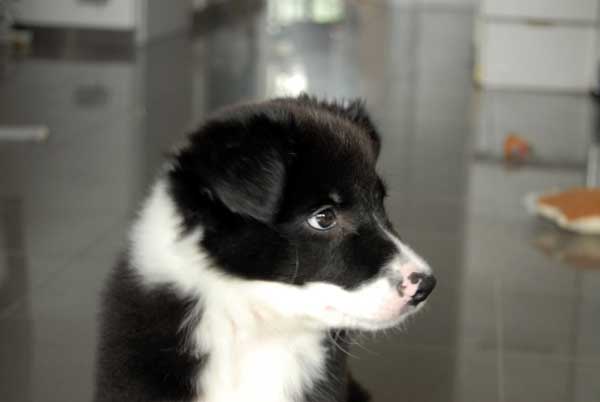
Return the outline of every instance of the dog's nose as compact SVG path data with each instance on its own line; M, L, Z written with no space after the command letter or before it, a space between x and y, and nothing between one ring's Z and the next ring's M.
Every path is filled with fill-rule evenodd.
M413 284L417 284L417 289L411 299L410 304L415 305L415 306L427 299L435 287L437 282L434 276L430 274L420 273L412 273L408 278Z

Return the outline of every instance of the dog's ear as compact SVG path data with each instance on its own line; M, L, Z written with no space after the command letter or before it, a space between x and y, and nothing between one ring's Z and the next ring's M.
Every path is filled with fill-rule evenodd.
M207 124L194 134L190 146L176 157L180 170L191 172L202 185L202 191L212 199L217 200L233 213L253 218L263 222L272 222L279 208L286 176L286 168L284 146L282 136L268 119L259 116L248 120L224 121L214 121Z
M232 212L250 217L265 222L271 222L278 211L283 189L286 174L282 156L276 149L267 146L263 149L242 146L238 149L231 149L221 158L222 168L218 174L211 179L211 186L215 196Z

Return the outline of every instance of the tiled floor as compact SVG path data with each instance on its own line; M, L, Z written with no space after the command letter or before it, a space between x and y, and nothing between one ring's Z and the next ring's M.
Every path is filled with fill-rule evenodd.
M42 142L0 141L0 401L82 401L91 400L97 303L103 280L124 240L128 221L169 146L209 112L228 103L302 91L333 97L364 96L385 138L380 168L390 185L389 213L403 236L432 263L440 283L426 311L400 331L363 340L364 348L354 347L352 361L356 375L379 401L600 402L600 268L575 268L567 257L570 250L583 247L600 250L600 239L569 236L526 215L521 199L528 191L582 184L585 178L586 156L597 115L586 96L476 92L471 83L473 13L468 8L385 7L376 2L327 2L331 7L304 15L290 2L280 0L244 18L219 18L192 36L180 35L136 51L128 57L102 49L97 60L88 49L84 58L65 52L56 57L35 57L11 64L0 84L0 124L47 123L51 136ZM511 170L496 161L500 142L507 131L525 132L534 141L536 164Z

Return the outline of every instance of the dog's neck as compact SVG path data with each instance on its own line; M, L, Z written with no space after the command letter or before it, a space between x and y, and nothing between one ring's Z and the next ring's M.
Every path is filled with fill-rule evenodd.
M210 297L203 306L201 316L193 335L193 342L200 354L208 356L207 363L198 379L200 400L208 402L221 402L241 400L252 402L283 402L300 400L303 392L309 391L324 374L327 352L324 344L325 332L280 320L248 301L238 298L231 294L224 294L220 297Z

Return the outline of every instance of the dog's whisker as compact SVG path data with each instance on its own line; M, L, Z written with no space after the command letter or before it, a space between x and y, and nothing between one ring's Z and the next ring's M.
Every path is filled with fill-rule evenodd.
M356 335L350 337L349 341L351 345L355 345L368 352L372 354L377 355L377 353L368 348L362 344L360 342L357 338L358 338L358 335Z
M332 335L331 331L328 331L328 336L329 338L336 347L342 352L349 356L354 358L358 359L360 358L352 354L341 346ZM339 331L337 331L336 334L339 334Z
M298 249L296 245L295 250L295 269L291 280L291 284L294 284L297 278L299 269L299 260Z

